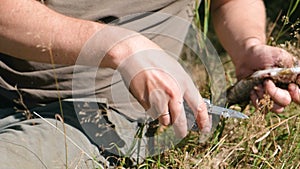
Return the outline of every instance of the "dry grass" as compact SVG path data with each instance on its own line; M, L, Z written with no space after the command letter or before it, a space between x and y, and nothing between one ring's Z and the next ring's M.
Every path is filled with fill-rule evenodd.
M292 104L281 114L267 113L267 114L257 111L251 106L247 106L243 112L250 117L248 120L228 119L222 119L213 135L204 143L199 143L199 134L192 132L176 146L160 155L146 159L144 163L135 167L138 168L229 168L300 168L300 113L299 115L300 108L298 105ZM203 82L207 81L207 76L205 72L204 66L200 64L191 64L190 69L202 95L207 98L210 96L209 89L209 84ZM286 41L282 44L277 44L272 37L272 33L270 33L270 44L275 46L282 47L294 55L300 57L300 44L299 29L295 29L294 36L296 41ZM227 77L228 84L232 83L236 80L234 76L234 68L228 56L223 56L221 59L224 64ZM193 63L193 57L188 57L186 61ZM273 31L274 27L271 23L270 30ZM123 168L121 165L119 168Z
M198 141L199 137L197 133L192 133L184 140L174 148L157 157L151 157L139 168L300 168L300 113L299 115L300 108L298 105L292 104L281 114L267 113L267 114L257 111L251 106L247 106L243 112L250 117L248 120L230 119L222 119L217 129L212 137L205 143L200 144Z
M247 120L231 119L222 119L217 129L212 137L205 143L198 143L198 133L191 133L188 137L175 147L158 157L152 157L144 164L139 168L300 168L300 123L299 116L300 107L292 103L282 114L266 113L258 112L251 106L247 106L243 112L251 118ZM229 63L226 72L232 72L232 68ZM196 72L200 72L201 66L195 68ZM206 87L202 85L204 91ZM205 90L203 94L208 93ZM235 77L230 78L234 80Z
M275 114L270 112L262 113L269 110L256 110L249 104L243 112L250 117L248 120L228 119L221 119L220 123L213 136L205 143L198 143L199 135L196 133L192 133L178 145L172 149L167 151L161 155L149 158L141 165L136 168L232 168L292 168L300 168L300 109L299 105L291 104L285 110L282 114ZM209 97L208 84L203 83L207 78L204 67L198 64L190 66L194 76L194 80L198 85L202 95ZM277 46L283 48L296 56L300 57L300 51L299 47L300 43L299 32L299 28L293 30L296 38L292 40L285 40L283 44L278 44L272 40L272 33L270 33L271 45ZM222 56L222 62L224 63L228 84L232 83L236 80L234 76L234 68L228 56Z

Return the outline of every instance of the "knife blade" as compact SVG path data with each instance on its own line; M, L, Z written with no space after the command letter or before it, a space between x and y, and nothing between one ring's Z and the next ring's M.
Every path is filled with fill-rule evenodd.
M210 100L206 99L204 99L205 104L206 102L208 112L209 114L213 114L221 116L225 118L234 118L247 119L250 118L246 115L238 111L222 107L213 105L214 104L211 104Z

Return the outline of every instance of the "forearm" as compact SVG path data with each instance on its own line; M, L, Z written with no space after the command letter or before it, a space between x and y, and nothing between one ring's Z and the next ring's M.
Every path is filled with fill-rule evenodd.
M51 49L55 60L59 63L71 64L75 62L76 57L79 53L81 48L86 40L97 30L101 29L101 25L86 21L81 21L61 15L49 9L38 2L31 0L1 0L0 13L1 16L0 21L0 51L7 54L24 59L45 62L50 62L50 54L49 50Z
M265 8L262 0L213 0L212 7L213 22L218 36L220 41L231 57L236 66L239 65L239 61L249 47L256 43L265 43L265 26L266 22L265 17Z
M137 33L128 30L99 23L68 17L55 12L37 1L31 0L0 0L0 52L16 57L27 60L50 63L53 61L57 64L75 64L75 63L82 48L89 38L97 32L103 30L103 36L97 36L99 44L94 44L93 47L98 51L103 52L98 54L99 58L92 56L86 55L82 63L95 66L100 66L92 64L98 64L97 60L102 59L101 66L106 67L116 68L122 59L130 55L135 51L142 47L143 42L149 41ZM121 42L117 41L123 38L124 41Z

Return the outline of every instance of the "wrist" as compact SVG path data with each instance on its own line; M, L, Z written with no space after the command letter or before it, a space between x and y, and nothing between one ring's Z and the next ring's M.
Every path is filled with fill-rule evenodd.
M249 57L251 57L251 53L253 52L253 49L257 46L266 44L264 42L264 40L255 37L251 37L246 39L241 43L241 44L238 51L236 53L237 55L232 57L236 58L234 60L237 62L236 66L242 63L239 62L244 62L245 60L249 60Z
M107 56L110 63L110 68L117 69L120 64L129 57L142 50L143 38L137 33L133 33L135 34L130 34L129 36L125 36L121 38L111 47L107 53Z
M148 39L144 36L136 32L117 27L116 29L115 27L114 33L112 39L114 39L112 44L105 56L107 63L109 63L107 67L114 68L112 69L117 69L120 64L127 59L132 56L137 54L137 53L145 50L154 49L161 49L157 45L150 40Z
M235 53L236 55L231 58L233 58L233 62L235 66L236 72L236 74L239 79L242 78L246 77L250 74L253 73L252 70L253 65L250 64L254 64L255 60L259 61L255 52L258 46L264 45L264 40L254 37L249 37L251 38L248 38L242 42L237 52Z
M134 53L134 50L133 39L137 39L135 38L141 35L133 31L129 30L119 27L107 25L107 26L96 33L94 34L89 43L93 45L96 45L97 56L101 59L100 67L106 67L114 69L116 69L121 62L128 57Z
M245 51L247 51L254 46L259 45L263 45L265 44L265 40L263 39L258 38L254 37L249 37L251 38L246 38L248 39L244 40L244 45Z

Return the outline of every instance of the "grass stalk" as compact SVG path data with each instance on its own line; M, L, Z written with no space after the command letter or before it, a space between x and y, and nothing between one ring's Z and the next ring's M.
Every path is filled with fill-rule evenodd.
M279 39L281 37L288 32L291 28L292 27L286 28L286 26L290 23L290 19L289 19L293 14L297 8L299 4L300 0L291 0L289 4L289 7L287 11L286 16L283 16L283 24L280 29L275 38L275 42L277 42Z
M55 81L57 93L59 105L61 116L64 134L65 153L65 158L66 164L65 168L68 169L68 149L67 138L66 129L64 121L64 114L63 110L61 97L58 81L57 75L55 69L56 71L56 68L53 55L51 45L50 43L48 49L51 61L51 63L54 75L54 79Z

